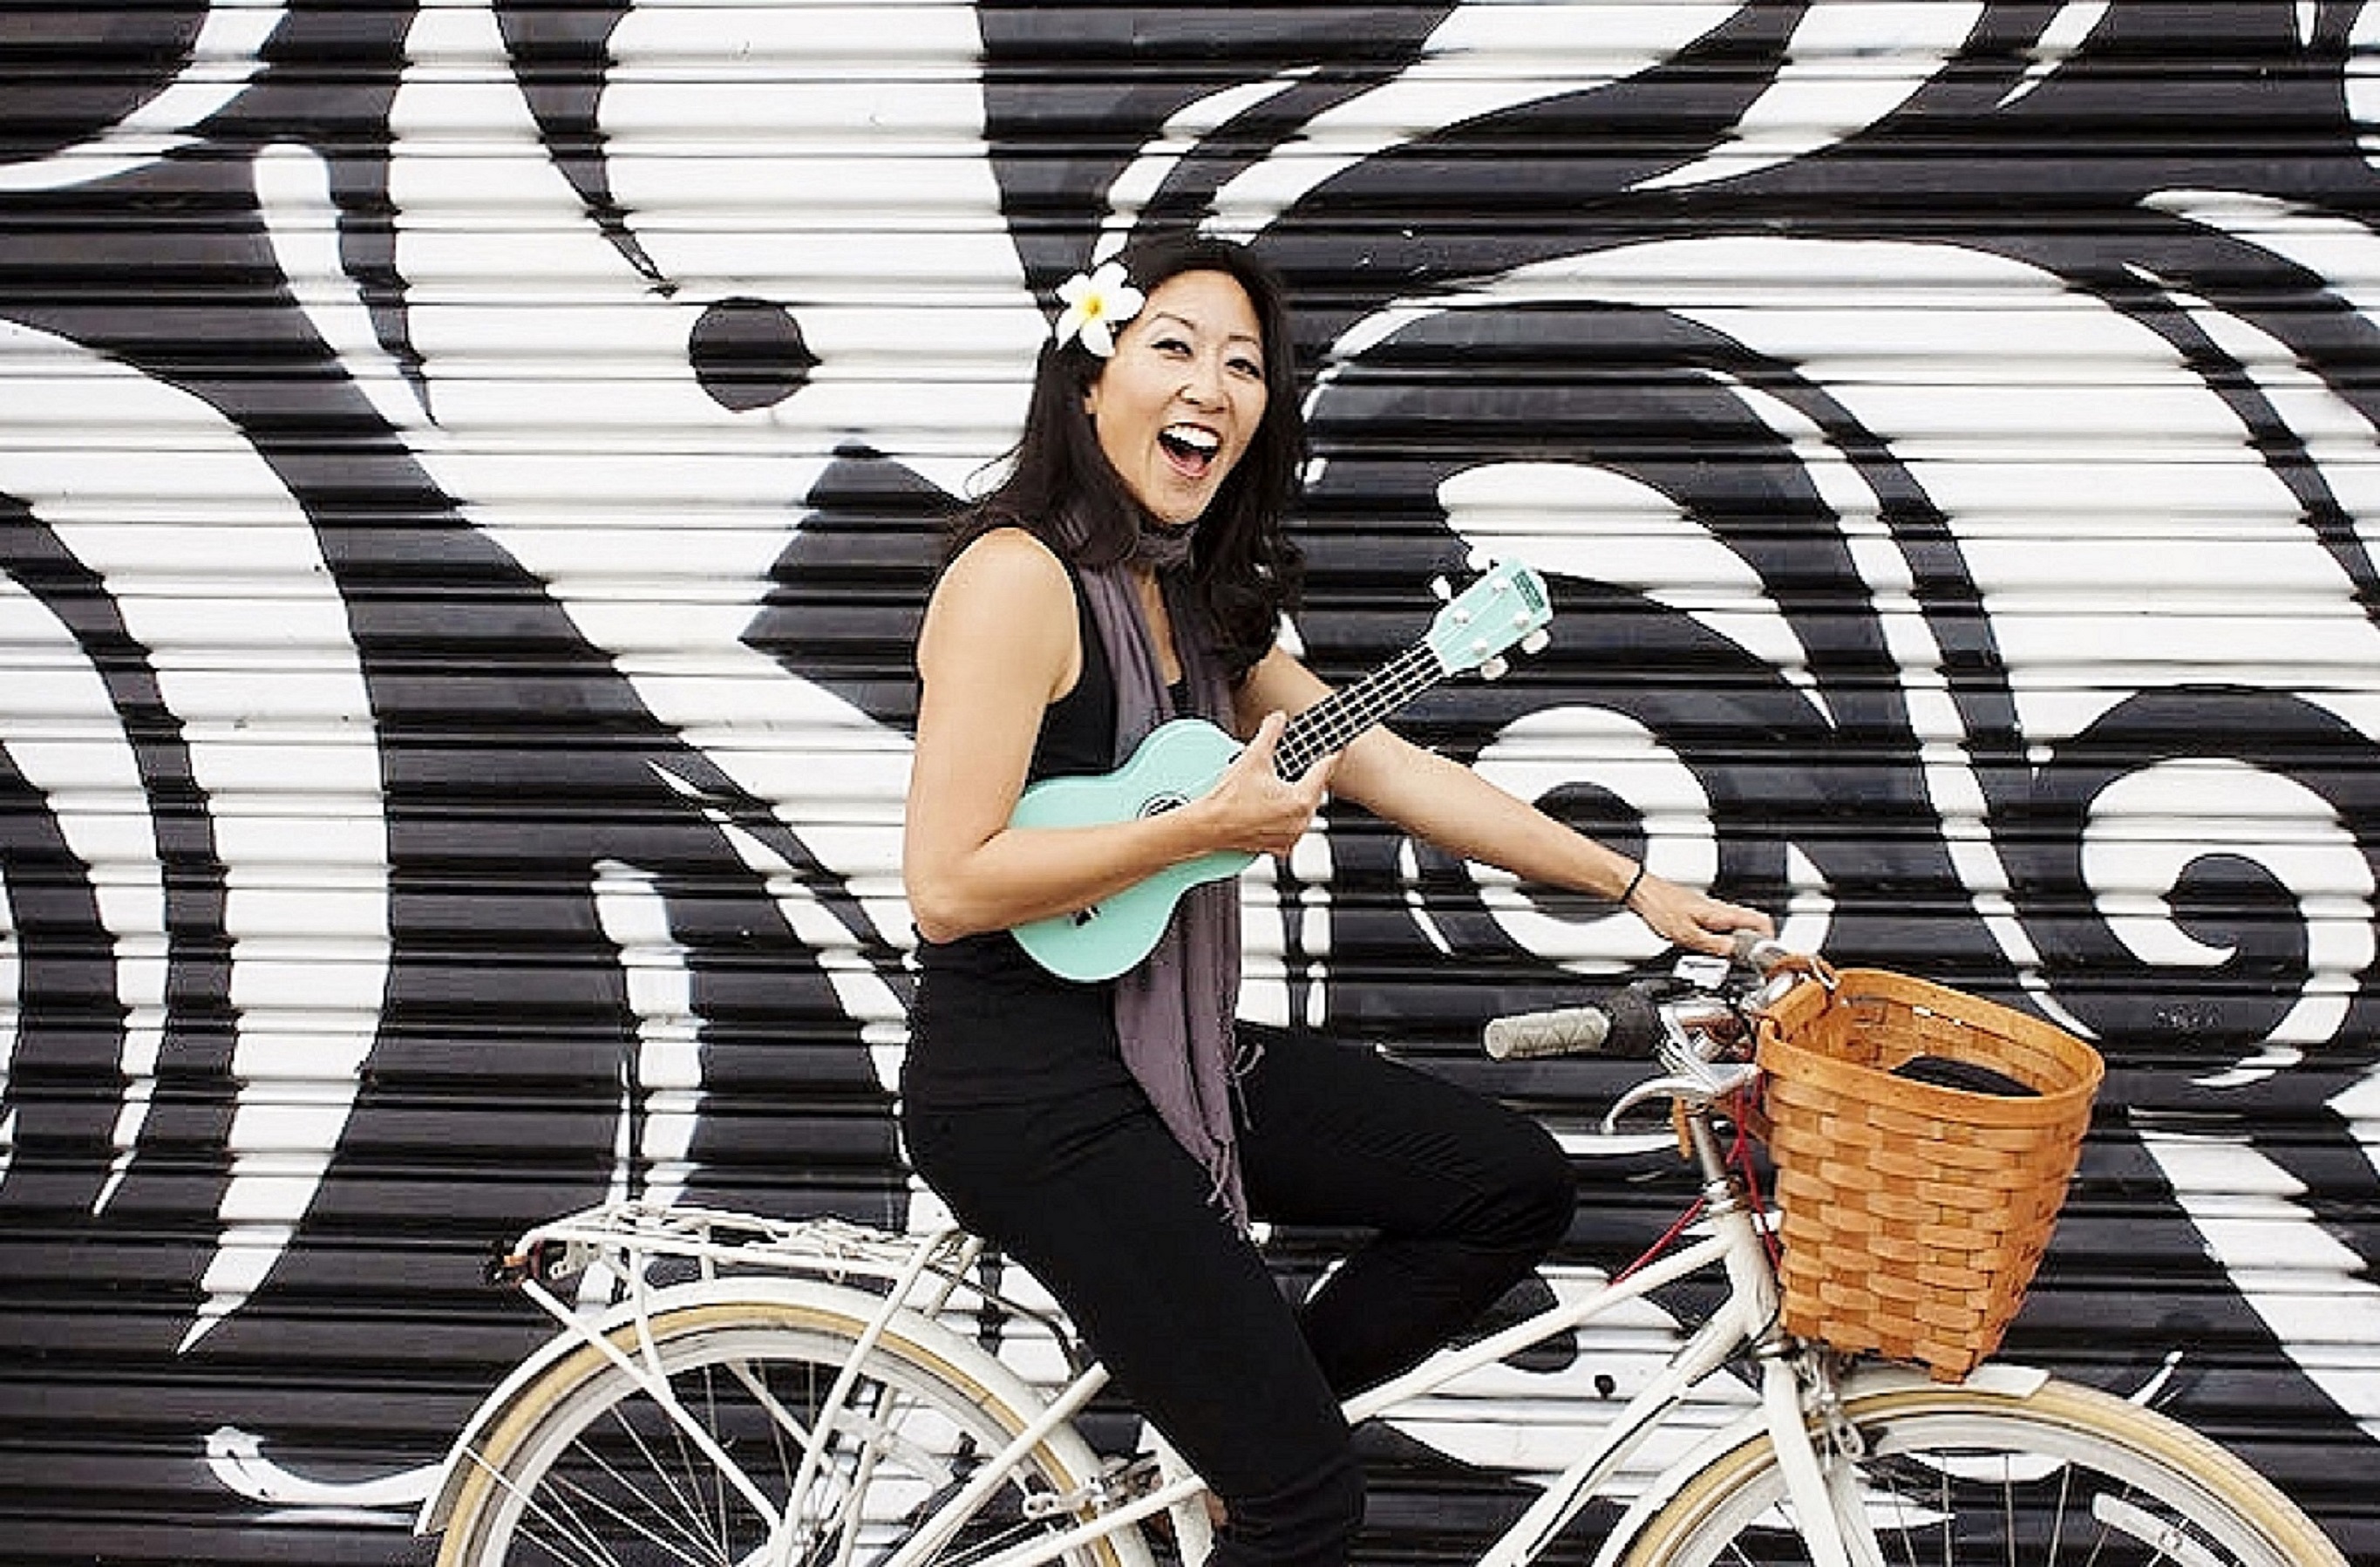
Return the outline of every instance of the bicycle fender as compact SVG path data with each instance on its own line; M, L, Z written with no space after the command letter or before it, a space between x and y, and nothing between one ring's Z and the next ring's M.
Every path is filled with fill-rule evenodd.
M647 1293L640 1306L635 1300L612 1307L585 1328L563 1329L514 1367L471 1415L437 1470L433 1484L413 1526L417 1537L441 1533L451 1518L460 1487L471 1470L474 1451L484 1433L510 1411L528 1388L561 1361L588 1345L589 1336L602 1337L638 1319L688 1307L757 1302L826 1311L868 1322L883 1307L881 1295L804 1278L739 1277L695 1282ZM916 1312L905 1309L893 1314L885 1332L937 1357L976 1380L1026 1424L1046 1409L1045 1397L987 1351ZM1099 1475L1099 1462L1072 1426L1060 1426L1044 1439L1048 1449L1078 1481Z
M1592 1567L1619 1567L1648 1522L1672 1501L1687 1483L1720 1456L1767 1433L1765 1415L1756 1407L1710 1433L1646 1486L1629 1505L1593 1559ZM1945 1385L1912 1368L1881 1363L1863 1363L1842 1379L1838 1394L1843 1403L1880 1394L1937 1389ZM1988 1363L1973 1370L1960 1385L2015 1399L2028 1398L2050 1379L2048 1372L2020 1366Z

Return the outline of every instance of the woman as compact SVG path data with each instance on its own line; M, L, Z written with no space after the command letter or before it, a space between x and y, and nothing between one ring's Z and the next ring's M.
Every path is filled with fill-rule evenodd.
M1735 929L1769 930L1767 917L1667 882L1451 762L1375 727L1293 782L1277 778L1271 756L1284 722L1328 691L1274 637L1299 585L1299 554L1282 528L1304 447L1281 290L1270 270L1236 245L1185 239L1153 247L1063 290L1070 306L1040 356L1025 431L1008 478L964 517L917 652L922 689L904 846L906 888L921 941L920 978L903 1087L904 1130L916 1168L962 1221L1027 1267L1064 1306L1124 1392L1208 1481L1225 1511L1214 1562L1339 1564L1362 1514L1363 1487L1339 1401L1419 1362L1532 1269L1568 1229L1572 1173L1536 1124L1424 1073L1305 1033L1235 1026L1237 892L1229 878L1189 892L1156 951L1111 983L1078 984L1044 973L1007 931L1088 906L1175 863L1220 850L1284 856L1306 831L1329 789L1461 856L1621 901L1670 941L1720 952ZM1167 813L1090 827L1018 828L1010 820L1028 783L1114 769L1152 724L1181 712L1207 717L1247 742L1213 790ZM1246 1231L1251 1218L1366 1229L1376 1235L1303 1304L1287 1303Z

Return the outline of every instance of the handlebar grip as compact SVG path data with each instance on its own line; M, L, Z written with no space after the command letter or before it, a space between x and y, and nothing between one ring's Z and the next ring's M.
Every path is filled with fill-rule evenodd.
M1576 1053L1594 1053L1649 1058L1662 1028L1653 1002L1633 986L1612 993L1604 1002L1496 1018L1487 1024L1482 1039L1487 1052L1496 1060L1512 1060Z
M1482 1037L1487 1054L1500 1061L1599 1051L1610 1033L1611 1018L1600 1006L1583 1005L1549 1011L1497 1017L1488 1022Z

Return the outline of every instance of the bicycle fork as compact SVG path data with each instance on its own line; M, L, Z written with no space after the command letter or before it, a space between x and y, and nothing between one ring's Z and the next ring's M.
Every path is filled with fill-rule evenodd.
M1839 1416L1828 1418L1822 1414L1832 1397L1831 1373L1821 1367L1817 1397L1824 1430L1814 1439L1810 1428L1809 1381L1797 1370L1794 1355L1782 1354L1767 1357L1761 1365L1761 1398L1768 1435L1797 1524L1818 1567L1886 1567L1882 1549L1868 1522L1856 1467L1857 1452L1846 1448L1835 1434L1838 1427L1856 1442L1856 1435Z
M1688 1138L1703 1176L1706 1211L1713 1224L1732 1241L1725 1253L1732 1300L1749 1306L1747 1330L1760 1374L1760 1400L1764 1422L1793 1514L1816 1567L1888 1567L1868 1519L1856 1468L1864 1446L1841 1410L1831 1363L1823 1352L1803 1347L1779 1327L1779 1289L1774 1266L1745 1195L1707 1118L1697 1115L1684 1118Z

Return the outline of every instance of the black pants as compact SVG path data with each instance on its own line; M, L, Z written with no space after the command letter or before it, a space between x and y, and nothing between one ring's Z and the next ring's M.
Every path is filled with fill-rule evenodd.
M1210 1199L1210 1181L1129 1086L1022 1107L905 1102L905 1128L917 1169L962 1221L1029 1269L1062 1303L1127 1395L1222 1498L1230 1514L1211 1560L1219 1567L1268 1563L1337 1567L1362 1516L1363 1487L1339 1400L1415 1365L1528 1272L1568 1229L1573 1200L1572 1174L1560 1148L1536 1122L1369 1051L1302 1034L1256 1030L1263 1058L1244 1082L1243 1171L1256 1217L1287 1223L1365 1227L1376 1234L1300 1306L1287 1302L1260 1255Z

